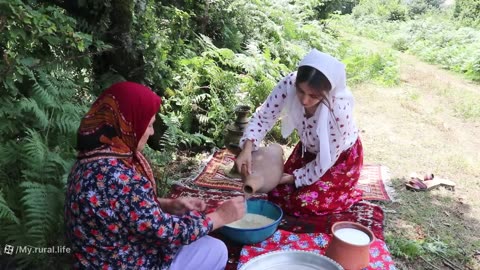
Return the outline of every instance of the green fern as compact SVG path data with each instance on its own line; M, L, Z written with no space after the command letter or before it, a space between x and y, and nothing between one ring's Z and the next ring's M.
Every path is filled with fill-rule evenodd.
M36 121L34 122L38 123L38 126L43 129L47 127L49 123L49 118L46 112L39 107L38 102L31 98L22 98L19 104L21 111L27 112L31 112Z
M179 139L179 134L181 133L181 129L179 128L180 124L177 117L173 116L169 117L165 115L161 115L162 120L168 128L167 129L162 136L160 140L160 144L164 150L168 153L172 153L176 148Z
M168 128L167 129L162 136L160 140L160 144L167 153L171 153L179 147L185 146L200 145L203 143L213 143L212 139L202 134L198 133L192 134L185 132L181 129L181 125L178 116L173 113L169 115L161 115L162 120Z
M24 182L20 185L24 190L21 202L25 210L25 225L27 229L27 237L32 240L35 245L42 246L46 246L50 241L51 233L59 229L59 224L62 224L60 219L63 215L63 204L64 192L63 188L59 188L52 185L48 185L30 182Z
M192 97L191 102L194 104L200 104L209 98L211 96L207 93L202 93L197 95L196 95Z
M64 108L60 111L62 112L55 115L54 116L53 122L56 129L62 134L66 135L70 135L75 134L77 129L78 129L80 121L80 117L76 114L72 113L68 110Z
M25 139L26 143L24 145L25 160L34 160L39 163L44 163L47 155L48 149L44 141L44 139L37 131L30 129L27 128L26 133L27 133L27 137Z
M199 114L196 115L196 116L200 124L204 125L208 124L210 119L209 118L207 115Z
M49 81L44 73L39 72L40 81L41 83L38 82L33 72L30 72L29 75L30 80L34 81L32 88L33 93L32 98L37 101L37 103L41 104L45 107L57 107L54 96L58 95L58 91Z
M20 246L30 245L40 247L63 244L63 201L66 178L75 156L74 144L81 115L87 110L86 105L91 103L93 98L91 86L91 56L84 50L88 47L89 53L108 48L102 42L92 41L92 36L74 30L75 20L61 8L52 3L36 3L18 0L1 1L2 19L0 25L0 44L9 44L3 47L0 69L2 80L0 86L0 165L0 242ZM18 254L10 257L12 265L19 269L58 269L60 257L53 254ZM2 260L0 268L7 265Z
M7 204L7 203L4 197L3 192L4 191L0 190L0 219L2 219L8 222L13 222L17 224L21 223L20 222L18 218L17 218L15 214L10 208Z

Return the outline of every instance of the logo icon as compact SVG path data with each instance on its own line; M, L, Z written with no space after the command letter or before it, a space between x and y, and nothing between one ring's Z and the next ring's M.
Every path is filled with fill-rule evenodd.
M12 255L14 250L14 246L10 245L6 244L8 245L5 245L4 249L4 253L7 254Z

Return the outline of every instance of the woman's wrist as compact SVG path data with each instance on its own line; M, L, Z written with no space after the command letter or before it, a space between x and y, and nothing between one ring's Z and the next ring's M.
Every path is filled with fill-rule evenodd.
M158 201L160 204L160 208L165 211L168 212L171 205L171 203L173 200L174 199L159 198Z
M213 224L212 228L212 231L217 229L225 225L225 223L221 217L217 212L213 212L206 215L208 219L209 218L212 222Z
M249 151L251 152L253 148L253 140L251 139L247 139L243 147L244 152L245 151Z
M290 174L284 173L280 181L280 184L294 184L295 182L295 176Z

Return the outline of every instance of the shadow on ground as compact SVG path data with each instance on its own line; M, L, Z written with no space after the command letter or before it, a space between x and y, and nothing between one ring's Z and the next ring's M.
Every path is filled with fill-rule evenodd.
M386 227L387 243L399 269L480 269L480 261L478 255L480 247L480 221L471 215L472 207L469 203L455 196L456 192L440 187L434 190L423 192L410 191L405 188L405 179L394 179L393 183L398 201L389 203L381 203L386 211Z

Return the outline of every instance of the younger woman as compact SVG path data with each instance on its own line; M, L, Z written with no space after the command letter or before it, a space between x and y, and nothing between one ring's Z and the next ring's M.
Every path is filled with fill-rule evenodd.
M345 65L331 56L313 48L300 63L297 71L289 74L280 81L262 105L256 110L240 141L240 146L243 150L236 159L236 164L239 171L244 164L251 173L251 152L257 150L265 135L274 125L277 120L281 119L283 137L288 137L295 128L301 139L284 165L284 175L280 184L268 194L269 200L280 205L286 213L297 216L320 215L343 211L361 199L361 191L356 188L363 164L363 150L353 116L354 99L346 84Z

